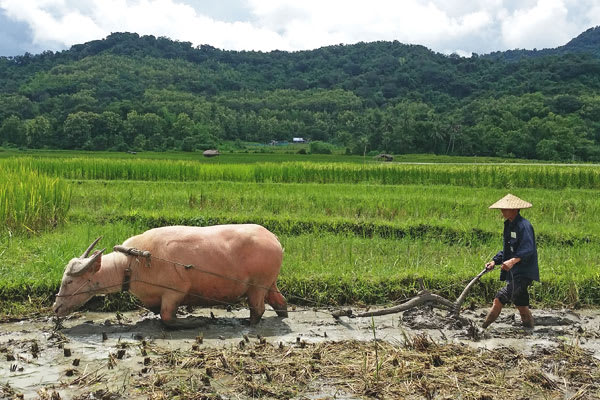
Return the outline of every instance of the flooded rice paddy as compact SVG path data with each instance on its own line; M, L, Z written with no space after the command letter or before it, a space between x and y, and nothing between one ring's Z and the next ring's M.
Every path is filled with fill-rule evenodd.
M247 325L248 309L202 309L181 311L186 328L168 331L153 313L144 310L122 313L79 312L59 323L49 316L0 324L0 398L51 399L183 398L214 399L278 398L294 399L431 398L575 398L598 398L600 394L600 313L596 310L533 310L537 324L533 330L522 329L514 309L505 309L499 320L486 331L478 329L486 310L463 311L463 321L448 319L442 311L423 307L401 313L370 318L333 318L329 309L294 310L287 319L281 319L269 310L257 326Z

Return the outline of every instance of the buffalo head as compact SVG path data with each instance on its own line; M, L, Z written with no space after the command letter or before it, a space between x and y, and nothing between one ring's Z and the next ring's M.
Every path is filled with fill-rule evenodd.
M94 251L90 257L90 252L102 237L98 237L84 252L80 257L72 259L66 266L63 276L60 289L52 308L55 313L59 316L64 316L68 314L85 303L94 296L95 285L92 280L93 276L101 268L101 256L105 249Z

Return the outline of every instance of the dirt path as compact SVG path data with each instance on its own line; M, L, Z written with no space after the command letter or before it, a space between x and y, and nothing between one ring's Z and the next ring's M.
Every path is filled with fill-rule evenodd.
M200 309L184 317L191 329L166 331L154 315L139 311L121 314L79 313L62 322L63 328L57 331L50 317L0 324L0 398L168 398L174 395L169 383L181 379L179 391L195 384L205 388L204 398L364 398L394 396L393 381L385 389L390 393L375 390L381 379L379 368L389 368L397 382L400 364L426 353L429 361L418 363L421 376L436 363L436 356L450 360L466 347L475 361L481 357L502 363L519 357L531 363L543 362L544 357L565 358L565 363L582 363L591 367L600 365L600 311L534 310L537 326L532 332L518 327L518 316L506 309L499 321L484 333L468 324L461 325L446 319L443 313L425 308L405 313L371 318L350 319L345 316L336 321L327 310L293 311L288 319L280 319L269 311L258 326L247 326L247 310ZM584 382L585 391L580 398L599 398L600 386L594 383L586 384L586 375L566 379L555 366L545 370L540 363L539 392L548 398L566 398L577 394ZM357 372L358 383L350 384L352 373L347 382L340 382L333 367L348 368L356 361L365 368L362 374ZM463 315L475 323L480 323L484 310L467 311ZM376 384L373 393L362 380L367 369ZM294 369L305 363L312 366L318 361L317 372L307 369L304 375ZM293 366L277 364L293 355L299 358ZM479 395L495 383L480 382ZM417 371L410 375L411 384L419 385ZM445 390L442 382L434 389L441 393ZM322 359L329 357L327 374ZM427 397L425 389L415 398ZM255 377L238 379L243 373ZM449 382L457 391L461 387ZM579 382L578 388L568 382ZM239 359L251 357L240 364Z

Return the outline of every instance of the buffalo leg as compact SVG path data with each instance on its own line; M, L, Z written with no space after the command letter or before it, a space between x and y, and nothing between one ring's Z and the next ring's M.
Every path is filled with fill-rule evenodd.
M270 290L267 294L265 301L275 310L277 315L282 318L288 318L287 306L287 302L285 298L279 291L275 283L274 282L270 289Z
M161 300L161 304L160 311L161 321L167 328L172 329L180 329L184 328L186 324L184 324L176 319L176 313L179 304L183 297L178 296L176 297L164 295Z
M265 309L265 291L262 289L258 289L252 291L248 293L247 297L250 310L250 324L253 325L258 323L264 313Z

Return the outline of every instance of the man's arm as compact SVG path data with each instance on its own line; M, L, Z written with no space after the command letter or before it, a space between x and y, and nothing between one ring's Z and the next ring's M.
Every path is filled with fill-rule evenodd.
M502 263L501 269L505 271L507 271L513 268L515 264L516 264L521 261L521 258L517 257L514 257Z
M503 250L500 250L492 259L491 261L485 264L486 269L491 270L493 270L496 264L497 265L502 264L503 254Z

